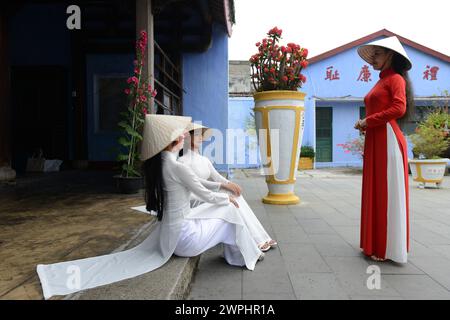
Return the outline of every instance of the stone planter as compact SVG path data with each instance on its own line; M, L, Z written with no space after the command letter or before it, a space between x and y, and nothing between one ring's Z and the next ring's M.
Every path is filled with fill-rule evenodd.
M412 160L409 160L409 164L414 181L419 182L419 188L424 188L426 183L434 183L439 188L443 180L444 175L446 170L446 166L449 160L449 159L444 158L442 159L428 159L420 160L416 159Z
M264 172L269 192L262 200L264 203L282 205L299 203L300 200L298 196L294 194L294 189L304 127L304 101L305 93L294 91L268 91L264 92L259 92L254 94L255 107L254 108L258 140Z

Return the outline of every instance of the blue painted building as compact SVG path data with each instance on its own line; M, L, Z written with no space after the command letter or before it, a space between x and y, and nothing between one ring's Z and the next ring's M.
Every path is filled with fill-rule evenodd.
M1 5L0 13L0 168L3 163L9 164L20 173L24 171L27 158L41 148L46 158L56 158L64 160L64 166L115 167L116 163L119 113L126 107L126 96L123 92L127 85L126 80L133 73L135 54L135 41L141 30L147 31L149 38L146 73L158 92L154 112L160 113L192 116L194 120L218 129L225 134L228 122L228 39L231 35L234 18L234 2L230 0L165 1L161 0L119 0L39 1L25 0ZM79 9L80 29L68 27L68 22L73 12L67 9L72 5L77 5ZM227 170L227 165L217 165L220 170Z
M394 33L384 29L380 31L309 59L310 65L303 71L307 77L307 82L301 90L307 94L306 101L305 126L303 145L313 146L316 151L315 167L344 166L362 166L361 158L357 155L346 153L342 147L338 145L359 137L359 132L353 128L356 121L365 116L365 111L363 98L379 79L379 72L374 70L357 55L357 47L363 44L394 35ZM408 72L413 85L416 107L416 113L415 118L403 124L402 128L406 135L412 133L418 121L433 107L441 107L449 104L449 96L445 92L450 90L450 57L397 35L401 41L413 63L413 68ZM230 120L235 118L231 113L241 114L251 111L253 102L249 94L243 94L239 97L231 96L229 100ZM245 126L245 120L240 120L241 126ZM239 125L239 121L230 121L235 125Z

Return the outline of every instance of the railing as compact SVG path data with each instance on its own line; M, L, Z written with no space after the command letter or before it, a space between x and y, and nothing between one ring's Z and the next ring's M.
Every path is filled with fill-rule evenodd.
M154 46L154 53L155 57L154 61L155 65L155 87L158 93L155 98L155 102L157 106L157 110L156 113L163 114L182 115L182 96L183 92L180 63L176 64L162 49L155 41Z

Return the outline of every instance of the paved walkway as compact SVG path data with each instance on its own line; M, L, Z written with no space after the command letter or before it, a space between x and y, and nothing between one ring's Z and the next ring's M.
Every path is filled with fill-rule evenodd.
M264 180L253 170L237 172L234 180L244 188L244 196L268 232L278 240L279 247L267 252L265 260L257 264L254 272L227 265L221 256L220 246L202 254L189 299L450 299L450 177L446 177L442 189L418 189L416 182L411 182L411 248L408 264L402 265L390 262L375 263L361 254L359 248L359 233L361 176L350 170L328 171L323 169L299 174L296 190L302 201L300 205L284 206L265 205L259 200L268 192ZM369 290L367 286L367 268L371 265L378 265L381 271L381 288Z

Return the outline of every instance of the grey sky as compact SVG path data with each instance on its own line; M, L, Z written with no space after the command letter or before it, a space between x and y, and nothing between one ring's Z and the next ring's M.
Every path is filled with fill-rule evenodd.
M275 26L283 29L283 38L280 43L294 42L309 49L309 58L367 35L385 28L404 37L447 55L450 55L450 0L372 0L312 0L308 1L294 0L235 0L236 14L236 24L233 28L233 34L229 43L229 60L248 60L250 56L256 52L255 43L263 38L268 30Z

